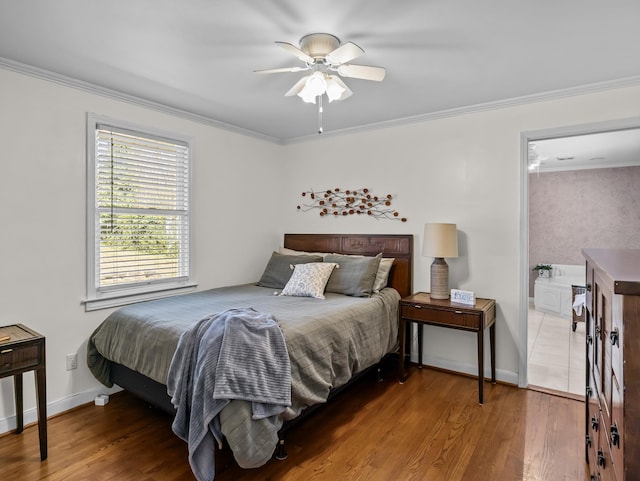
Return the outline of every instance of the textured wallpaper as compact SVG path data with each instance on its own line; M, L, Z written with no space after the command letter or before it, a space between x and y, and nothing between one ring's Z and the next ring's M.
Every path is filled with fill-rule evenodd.
M584 264L581 249L585 247L600 248L640 248L640 166L596 169L529 174L529 264L531 268L538 263ZM533 297L533 282L537 273L531 271L529 295Z

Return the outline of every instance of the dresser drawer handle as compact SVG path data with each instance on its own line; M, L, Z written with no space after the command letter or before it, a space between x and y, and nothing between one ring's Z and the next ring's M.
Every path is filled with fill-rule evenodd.
M619 348L619 333L618 328L615 328L614 330L610 332L610 336L611 344L615 346L617 345Z
M13 349L6 349L1 351L0 350L0 354L4 354L9 353L13 351Z
M616 446L620 449L620 437L619 430L617 424L612 425L610 428L612 445Z
M591 425L593 430L597 432L599 427L599 422L596 416L593 416L591 419Z
M455 314L463 314L462 311L457 310L453 312L455 312Z
M414 305L413 307L416 309L420 309L423 307L420 305Z
M605 468L606 460L605 456L604 451L600 448L597 453L597 459L598 457L597 464L600 466L604 468Z

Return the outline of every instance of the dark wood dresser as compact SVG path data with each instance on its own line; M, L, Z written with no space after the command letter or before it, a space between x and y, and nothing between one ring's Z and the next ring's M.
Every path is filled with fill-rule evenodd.
M591 480L602 481L638 480L640 475L640 249L582 249L586 262L586 343L587 355L586 378L586 451Z

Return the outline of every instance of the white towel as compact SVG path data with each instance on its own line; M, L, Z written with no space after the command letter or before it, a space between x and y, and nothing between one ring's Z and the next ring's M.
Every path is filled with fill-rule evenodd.
M574 299L573 308L577 316L581 316L582 314L583 308L585 305L586 294L577 294Z

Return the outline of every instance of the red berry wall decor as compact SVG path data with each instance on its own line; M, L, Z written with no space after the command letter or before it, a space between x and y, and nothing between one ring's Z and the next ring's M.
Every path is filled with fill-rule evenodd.
M301 195L307 203L297 206L297 209L305 212L314 209L319 210L320 217L331 216L338 216L361 215L369 216L378 219L383 219L400 220L402 223L407 221L407 217L400 217L398 212L391 208L391 203L393 199L391 194L381 197L372 194L368 188L352 190L343 190L339 188L335 188L331 190L319 191L304 191Z

